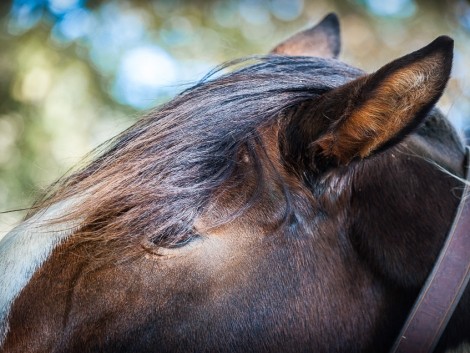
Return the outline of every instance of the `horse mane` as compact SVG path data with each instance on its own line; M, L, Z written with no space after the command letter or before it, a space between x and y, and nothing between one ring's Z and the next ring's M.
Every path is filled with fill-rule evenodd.
M106 242L128 243L135 239L147 239L159 246L175 246L191 236L193 220L203 211L211 197L220 188L229 184L239 164L239 155L241 148L256 161L262 159L259 129L272 123L301 103L314 98L362 74L359 70L335 60L307 57L262 56L242 59L227 63L215 69L194 86L182 92L172 100L153 111L128 129L99 147L90 155L91 163L55 183L36 204L35 209L43 209L62 200L80 197L80 201L68 213L66 218L80 220L79 232L86 241L102 240ZM245 211L257 201L255 196L241 211Z

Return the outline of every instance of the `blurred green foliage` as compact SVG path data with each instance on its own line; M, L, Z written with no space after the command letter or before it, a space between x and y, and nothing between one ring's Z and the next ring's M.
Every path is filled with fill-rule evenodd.
M343 51L341 59L371 72L391 59L417 49L442 34L450 34L456 41L454 72L446 95L439 104L457 126L463 128L468 124L470 88L467 83L470 76L467 60L470 56L467 46L470 30L470 7L468 1L460 0L435 1L391 0L310 1L306 0L218 0L206 1L158 0L154 1L17 0L1 2L0 11L0 211L28 207L38 192L63 174L87 152L134 122L145 110L166 100L221 62L246 55L266 53L279 42L291 34L315 23L327 13L333 11L339 14L342 25ZM24 212L0 213L0 237L22 217Z

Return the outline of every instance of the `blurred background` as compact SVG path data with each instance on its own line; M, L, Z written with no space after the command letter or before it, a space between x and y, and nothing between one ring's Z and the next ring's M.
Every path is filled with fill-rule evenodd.
M0 212L28 207L41 190L62 175L89 151L133 123L147 110L167 100L199 78L216 65L233 58L254 54L266 53L279 42L295 32L314 24L329 12L335 11L341 18L343 47L340 59L371 72L390 60L426 45L441 33L451 35L455 40L455 55L453 76L446 94L438 104L462 132L470 125L470 41L470 3L465 0L426 1L422 0L215 0L199 1L165 0L118 1L54 0L13 0L0 3ZM24 215L24 211L0 213L0 238Z

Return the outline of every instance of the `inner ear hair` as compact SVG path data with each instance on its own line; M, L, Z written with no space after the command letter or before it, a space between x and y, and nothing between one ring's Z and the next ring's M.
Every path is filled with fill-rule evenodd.
M449 78L452 64L452 58L453 40L448 37L442 36L420 50L407 55L386 65L373 74L360 78L326 94L324 98L327 102L338 102L337 97L346 97L344 108L335 112L336 118L323 135L314 142L324 157L334 158L341 164L348 164L354 157L364 158L379 150L396 143L419 124L441 95Z

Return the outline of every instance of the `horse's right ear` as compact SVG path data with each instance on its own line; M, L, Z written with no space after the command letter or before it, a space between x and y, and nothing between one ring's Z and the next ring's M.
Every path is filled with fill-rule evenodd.
M340 42L340 27L338 18L336 14L330 13L321 20L316 26L298 33L289 38L278 45L270 53L293 56L310 56L330 58L335 58L339 55L341 43Z

